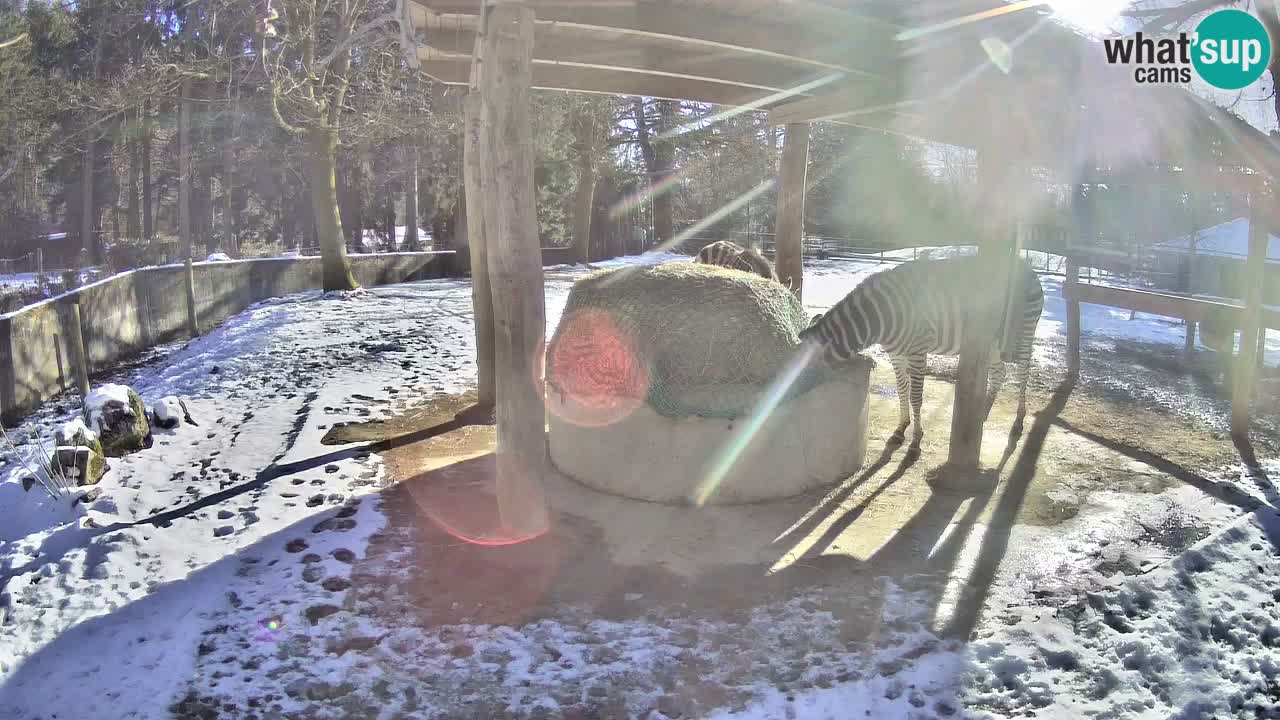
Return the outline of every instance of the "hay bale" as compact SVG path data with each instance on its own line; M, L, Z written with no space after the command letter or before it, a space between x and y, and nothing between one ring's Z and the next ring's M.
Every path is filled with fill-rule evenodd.
M604 403L609 399L641 400L666 417L737 417L749 411L759 393L795 355L807 318L800 303L788 289L765 278L706 264L671 263L662 265L597 272L578 281L570 292L562 319L549 347L547 373L549 391ZM793 396L822 380L816 367L791 388Z

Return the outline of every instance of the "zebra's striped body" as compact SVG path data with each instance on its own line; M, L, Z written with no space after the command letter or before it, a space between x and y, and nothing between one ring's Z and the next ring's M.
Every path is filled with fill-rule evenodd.
M731 268L735 266L737 255L743 251L742 247L728 241L717 241L703 247L696 256L695 262Z
M778 279L774 265L757 250L753 248L747 248L738 254L736 268L741 269L771 280L777 281Z
M773 264L758 251L753 248L744 248L728 241L718 241L705 246L698 254L694 262L705 264L715 265L751 273L776 281L777 277Z
M900 422L892 440L902 442L913 415L915 422L911 451L917 453L923 434L920 414L923 392L923 380L928 354L958 355L966 323L991 308L980 308L974 293L975 278L983 278L976 256L950 259L912 261L868 277L826 314L817 316L800 338L824 344L827 362L842 361L871 346L879 344L890 358L896 376L900 406ZM1005 377L1005 362L1016 362L1019 391L1018 426L1024 416L1031 350L1043 305L1043 291L1036 274L1025 262L1018 262L1008 312L1001 336L991 337L992 351L986 402L987 414Z

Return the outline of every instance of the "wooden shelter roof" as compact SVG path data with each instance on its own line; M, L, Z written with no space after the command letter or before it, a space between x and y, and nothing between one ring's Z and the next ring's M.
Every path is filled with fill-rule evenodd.
M1188 160L1205 153L1200 140L1206 132L1232 133L1242 128L1180 86L1143 86L1134 82L1131 68L1106 65L1102 46L1054 20L1048 2L992 0L635 0L525 0L535 13L533 84L535 88L646 96L766 110L772 123L833 121L978 148L1003 147L1019 160L1071 174L1087 164ZM450 85L469 85L482 0L408 0L406 10L418 43L417 57L425 74Z

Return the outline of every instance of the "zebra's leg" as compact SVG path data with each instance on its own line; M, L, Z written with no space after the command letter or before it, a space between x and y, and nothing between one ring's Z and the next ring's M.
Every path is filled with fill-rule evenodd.
M890 361L895 373L900 410L900 422L894 433L890 436L889 443L893 445L899 445L905 441L905 432L910 423L910 394L912 386L908 359L901 357L891 357Z
M912 441L907 452L908 457L918 456L920 452L920 447L924 434L921 414L923 394L923 385L928 356L924 353L916 353L911 356L909 362L909 369L911 381L910 400L914 424Z
M993 354L988 371L988 382L984 418L984 422L988 418L996 397L1004 382L1006 374L1006 368L998 349Z
M1020 435L1023 429L1026 407L1026 395L1029 377L1031 348L1031 342L1027 341L1019 349L1017 361L1016 380L1018 387L1018 406L1017 413L1012 430L1016 435Z

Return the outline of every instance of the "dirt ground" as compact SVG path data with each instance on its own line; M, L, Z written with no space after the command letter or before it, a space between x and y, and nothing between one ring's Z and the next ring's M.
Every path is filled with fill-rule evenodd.
M862 470L829 490L780 501L741 506L670 506L609 496L554 474L543 483L554 520L549 533L509 545L499 533L494 492L494 428L469 395L441 396L387 420L332 427L324 440L344 453L376 453L384 463L381 488L362 499L387 518L362 557L354 557L349 590L340 604L307 608L340 620L338 633L325 639L323 657L341 657L343 683L310 671L317 648L280 646L290 670L284 692L306 701L305 711L290 717L324 720L356 718L692 718L743 707L765 687L786 697L863 678L885 698L905 697L919 719L963 714L961 667L940 671L936 688L913 685L907 669L917 659L945 655L1027 607L1067 615L1080 612L1083 594L1102 583L1151 571L1262 502L1228 472L1241 463L1241 453L1223 431L1226 396L1207 363L1188 370L1160 352L1094 347L1075 386L1050 372L1036 373L1023 433L1010 434L1016 398L1006 386L986 426L982 474L958 477L945 469L954 361L933 362L925 390L925 439L919 460L885 444L899 412L890 369L882 362L872 375L867 460ZM1255 442L1260 455L1275 451L1275 382L1262 386ZM204 717L199 697L177 716Z
M555 519L551 533L527 542L503 546L489 536L498 523L493 495L493 427L474 413L472 396L438 397L418 410L386 421L333 428L327 443L368 442L387 464L388 486L383 504L391 524L370 549L370 557L397 557L396 568L374 562L356 570L356 585L386 588L385 575L406 568L431 568L396 588L405 602L433 624L476 623L516 625L576 608L603 617L636 619L670 607L724 618L813 589L849 589L885 575L936 585L941 596L959 565L966 565L966 581L982 575L995 584L1003 555L987 551L962 563L964 536L973 528L1007 539L1015 526L1049 528L1088 512L1090 496L1098 492L1155 494L1186 484L1234 511L1255 507L1256 501L1210 477L1212 470L1238 462L1239 452L1228 437L1190 416L1136 403L1097 384L1033 388L1024 433L1010 434L1016 400L1011 386L1002 393L987 424L982 460L989 470L978 477L954 477L944 468L952 392L945 363L926 384L925 438L920 459L913 462L886 442L899 413L890 369L882 362L873 374L869 424L869 451L863 471L827 492L764 504L700 509L659 505L603 495L560 476L545 484ZM953 617L940 613L936 629L962 638L972 631L988 588L961 582L972 597L951 599ZM1180 527L1152 527L1147 539L1163 543L1170 555L1208 534L1210 527L1187 518ZM862 601L833 609L856 635L867 630Z

